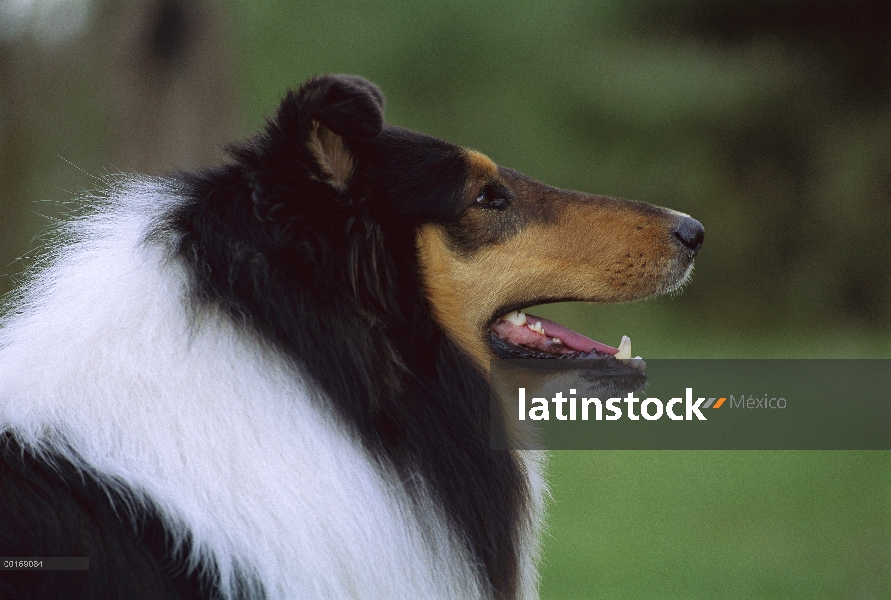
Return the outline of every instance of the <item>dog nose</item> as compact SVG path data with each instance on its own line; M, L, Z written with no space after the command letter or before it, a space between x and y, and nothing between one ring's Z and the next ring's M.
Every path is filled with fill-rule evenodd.
M687 248L691 251L694 256L698 253L702 245L704 237L704 228L700 222L690 217L684 217L672 231L673 235Z

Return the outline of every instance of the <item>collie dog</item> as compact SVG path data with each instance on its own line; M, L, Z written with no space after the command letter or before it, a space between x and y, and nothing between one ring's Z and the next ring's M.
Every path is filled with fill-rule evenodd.
M120 179L99 199L92 213L72 223L42 269L8 303L0 334L0 555L7 557L89 557L88 571L2 571L0 598L389 598L536 598L536 553L545 487L539 456L490 448L488 361L503 356L569 357L625 353L547 320L526 318L525 307L553 301L624 302L678 289L688 276L704 235L700 223L677 212L636 202L558 190L495 163L481 153L385 123L383 94L373 84L354 76L321 76L288 93L261 135L230 150L231 162L219 168L162 179Z

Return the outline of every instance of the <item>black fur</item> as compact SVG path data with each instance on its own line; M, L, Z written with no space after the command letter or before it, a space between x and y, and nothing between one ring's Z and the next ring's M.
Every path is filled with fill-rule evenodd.
M189 570L181 558L188 555L188 541L176 553L156 510L142 503L136 511L133 499L100 483L94 474L54 455L38 457L23 448L9 433L0 435L0 547L5 557L89 557L89 571L0 571L0 599L105 600L111 598L167 600L218 598L218 577L212 564L205 564L203 575ZM256 582L243 579L235 594L237 598L262 599L262 594Z
M453 223L466 208L463 198L468 168L460 148L434 138L384 124L383 98L375 86L358 78L320 77L289 93L263 135L232 150L234 163L216 170L180 178L187 201L161 228L175 233L180 241L177 252L191 268L198 310L207 305L220 306L249 331L287 355L325 391L334 409L355 432L384 469L395 471L415 500L431 495L464 540L478 569L481 582L498 598L513 597L518 583L518 532L527 509L527 482L514 454L489 450L488 382L468 356L449 341L433 319L420 281L415 245L416 228L425 223ZM345 189L331 184L309 148L313 119L343 138L356 164Z

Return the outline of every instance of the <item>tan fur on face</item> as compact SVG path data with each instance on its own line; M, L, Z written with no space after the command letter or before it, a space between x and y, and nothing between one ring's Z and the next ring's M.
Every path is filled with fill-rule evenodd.
M439 225L428 224L418 232L417 241L421 271L434 317L450 338L474 357L487 371L488 367L488 356L483 339L483 332L477 327L472 326L473 321L469 303L462 297L463 290L459 287L458 282L466 278L460 275L464 270L461 264L447 248L442 229Z
M314 154L326 180L337 189L344 190L348 186L354 167L353 155L344 143L342 138L317 121L312 121L309 144L310 151Z
M451 338L487 368L490 355L485 342L486 328L495 311L516 303L526 306L545 300L571 299L595 302L618 302L637 299L667 291L680 283L686 273L687 264L682 261L676 244L672 241L670 231L679 215L671 211L620 200L580 195L547 188L548 196L531 195L539 202L554 202L552 219L535 221L502 242L484 246L469 254L455 251L441 226L430 224L418 231L417 243L421 268L434 316ZM494 218L490 211L470 209L460 223L468 227L478 227L480 219Z
M497 166L489 157L475 150L466 150L466 157L470 167L471 176L471 180L479 178L481 179L497 175L498 170Z

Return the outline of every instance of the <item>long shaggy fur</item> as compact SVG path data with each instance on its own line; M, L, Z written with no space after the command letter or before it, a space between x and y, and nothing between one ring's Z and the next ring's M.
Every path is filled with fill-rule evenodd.
M536 596L535 541L543 488L536 457L490 451L488 389L483 371L446 335L431 314L419 272L414 235L423 223L446 223L458 213L467 169L456 146L384 124L381 92L360 78L315 78L287 97L262 136L232 150L233 163L216 170L164 180L124 180L92 214L73 226L74 235L5 315L0 335L0 425L3 473L0 496L15 499L0 506L0 555L15 556L89 555L89 574L29 574L0 583L0 594L70 597L361 598L503 598Z

